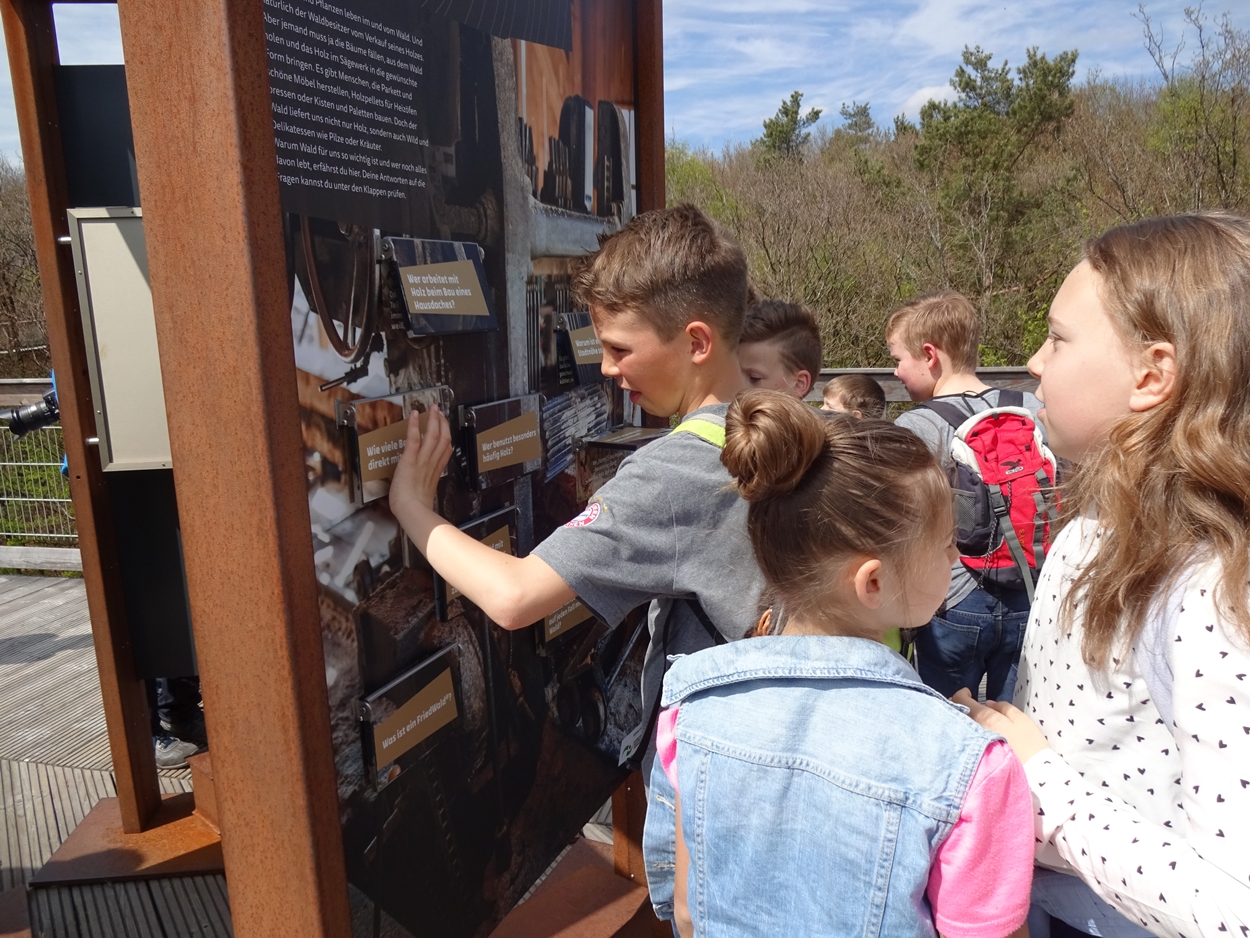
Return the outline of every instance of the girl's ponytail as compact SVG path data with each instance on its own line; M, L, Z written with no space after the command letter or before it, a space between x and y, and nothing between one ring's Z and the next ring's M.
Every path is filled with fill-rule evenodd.
M793 615L810 615L826 609L833 568L840 562L857 555L904 557L926 538L949 538L951 493L946 477L923 441L912 432L883 420L828 419L807 404L775 391L752 390L741 394L728 410L722 460L748 505L748 532L770 594Z
M828 446L825 421L813 408L787 395L769 391L753 390L742 394L731 404L726 419L726 441L721 460L735 480L739 492L747 501L755 502L792 492Z

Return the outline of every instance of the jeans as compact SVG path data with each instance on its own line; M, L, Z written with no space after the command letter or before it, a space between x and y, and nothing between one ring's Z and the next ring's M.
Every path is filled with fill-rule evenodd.
M160 722L176 725L192 721L199 714L200 692L199 677L154 678L148 682L149 703L153 733L163 733Z
M933 619L916 633L915 642L917 670L924 683L948 697L965 686L976 696L981 680L986 677L986 699L1011 701L1016 680L1016 668L1021 652L1030 606L1026 590L1009 591L996 595L977 588L963 600Z
M1049 938L1051 932L1049 918L1054 917L1085 934L1102 938L1150 938L1151 933L1131 921L1100 898L1079 877L1035 867L1032 894L1032 905L1028 920L1030 938Z

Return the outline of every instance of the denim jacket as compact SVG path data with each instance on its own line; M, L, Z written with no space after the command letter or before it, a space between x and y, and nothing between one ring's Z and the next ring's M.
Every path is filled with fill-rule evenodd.
M882 644L864 639L822 636L774 636L732 643L676 659L664 680L663 706L681 705L676 726L678 787L681 793L683 833L691 858L687 897L697 936L709 938L770 934L814 936L934 936L935 932L925 890L936 851L952 829L985 748L998 737L969 720L964 711L922 684L908 663ZM652 900L660 918L672 918L675 841L674 791L657 758L651 777L643 848Z

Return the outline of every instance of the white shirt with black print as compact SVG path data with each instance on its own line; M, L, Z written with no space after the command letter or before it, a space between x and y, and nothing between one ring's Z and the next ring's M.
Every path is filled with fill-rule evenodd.
M1156 649L1134 647L1110 659L1110 671L1096 673L1081 659L1080 605L1073 624L1060 624L1061 598L1100 537L1096 521L1084 517L1068 525L1055 540L1040 578L1020 664L1015 704L1038 723L1051 746L1025 763L1035 807L1036 860L1040 865L1077 874L1109 903L1156 935L1180 938L1207 936L1250 938L1250 648L1215 607L1214 594L1220 568L1217 562L1196 563L1157 615L1165 617L1166 632L1154 627ZM1161 654L1171 667L1171 727L1151 698L1146 674L1157 674ZM1166 691L1156 677L1149 684Z

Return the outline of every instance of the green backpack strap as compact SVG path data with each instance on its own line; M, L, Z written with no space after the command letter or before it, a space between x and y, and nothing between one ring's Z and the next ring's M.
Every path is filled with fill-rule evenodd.
M725 428L721 425L706 419L696 417L685 420L677 426L673 432L685 432L690 433L721 449L725 447Z

